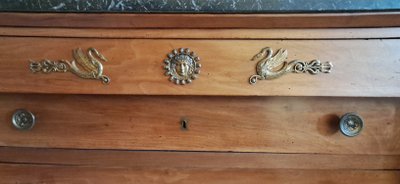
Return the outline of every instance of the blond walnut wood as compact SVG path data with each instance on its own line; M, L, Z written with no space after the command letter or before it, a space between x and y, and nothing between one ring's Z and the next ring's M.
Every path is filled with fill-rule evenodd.
M398 97L400 93L400 63L399 40L283 40L190 40L156 39L118 39L32 38L0 37L0 44L0 88L0 92L35 93L94 94L135 94L158 95L203 95L278 96L349 96ZM308 61L315 59L332 62L334 66L330 74L311 75L307 74L288 74L280 78L268 81L260 81L255 85L250 85L248 81L250 76L254 74L257 61L249 61L253 56L266 46L276 49L281 48L289 49L289 61L297 59ZM29 71L29 59L38 60L46 58L51 60L64 59L72 59L72 49L79 47L84 48L95 47L110 60L104 64L104 73L111 78L112 82L106 86L97 81L81 79L69 73L44 75L45 74L34 74ZM168 77L164 76L163 61L172 49L186 47L190 48L200 56L202 65L200 77L192 84L184 86L176 85L168 81Z
M199 97L172 96L168 97L128 96L88 96L84 95L74 96L42 95L1 95L0 100L0 117L4 118L0 126L0 146L75 148L108 149L159 150L223 151L248 152L303 153L358 154L371 154L398 155L400 151L400 125L399 100L395 98L341 98L305 97L301 98L287 97ZM339 116L349 112L356 112L364 118L365 126L361 134L353 138L346 137L339 132ZM37 119L35 127L30 131L23 132L15 129L11 123L11 114L18 108L28 109L36 115ZM182 130L180 122L183 117L189 120L188 130Z
M2 179L2 183L8 184L21 183L69 183L84 184L135 183L227 183L231 184L242 183L270 183L287 184L291 183L308 184L319 184L323 183L336 184L351 184L355 183L374 184L378 183L393 184L397 184L400 179L400 171L379 171L357 170L309 170L271 169L173 169L163 168L153 169L133 168L129 169L125 168L103 168L81 167L51 166L29 165L16 165L0 164L0 176Z
M365 39L400 38L400 28L395 27L391 28L346 28L324 29L114 29L84 28L38 28L26 27L22 28L10 27L0 27L0 36L12 36L47 37L63 37L68 38L72 37L77 38L137 38L145 39L149 38L154 39L162 39L166 38L179 39L264 39Z
M315 13L293 14L288 13L282 14L127 14L93 13L89 14L63 13L42 13L38 14L26 13L10 13L4 12L0 14L0 26L27 27L62 27L95 28L326 28L349 27L393 27L400 26L400 12L352 13Z
M351 169L379 170L378 169L392 170L400 169L400 155L343 155L321 154L284 154L262 153L238 153L216 152L187 152L145 151L107 150L85 150L63 149L18 148L12 147L0 147L0 163L29 164L37 164L75 166L135 168L139 167L146 168L200 168L217 169L238 168L269 169Z
M400 143L400 111L398 98L335 98L331 96L368 97L400 97L400 59L399 13L393 12L376 13L326 14L211 15L115 14L52 14L0 13L0 94L0 144L0 183L266 183L398 183L400 179L399 167ZM265 46L289 49L289 61L293 59L330 61L335 65L331 74L315 76L291 74L272 81L259 81L255 87L248 84L249 75L255 74L255 62L248 61ZM28 59L72 59L71 50L77 48L95 47L111 61L104 65L106 74L112 78L112 83L106 87L97 81L83 80L71 74L31 74L28 69ZM164 56L173 49L187 46L200 55L203 66L200 78L187 87L177 86L167 81L162 69ZM338 130L339 116L348 112L357 112L365 121L364 129L359 136L352 138L344 137ZM31 131L18 131L11 124L11 114L18 108L25 108L36 114L37 124ZM3 93L121 94L138 95L216 95L221 97L168 96L36 95ZM182 119L188 120L187 130L183 130L180 123ZM262 96L330 96L326 97L266 97ZM360 28L364 29L306 29L311 28ZM256 97L225 97L221 96L261 96ZM365 27L393 27L381 28L365 29Z

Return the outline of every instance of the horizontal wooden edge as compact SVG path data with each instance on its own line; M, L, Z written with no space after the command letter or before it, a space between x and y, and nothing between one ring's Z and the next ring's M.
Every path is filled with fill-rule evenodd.
M391 170L400 169L400 155L342 155L320 154L290 154L268 153L243 153L221 152L198 152L176 151L139 151L117 150L93 150L71 149L37 148L7 147L0 147L0 163L17 164L29 164L73 166L98 167L120 167L131 168L135 167L156 168L207 168L222 169L231 168L272 169L353 169L376 170L380 169Z
M400 171L396 170L316 170L276 169L216 169L180 168L176 169L172 168L155 168L151 169L143 168L127 168L75 167L37 165L0 164L0 176L3 183L94 183L98 184L121 183L189 183L193 184L216 183L227 183L232 184L245 183L249 184L268 183L291 184L291 183L304 184L317 184L326 183L333 184L337 183L344 184L351 184L355 183L372 184L380 183L391 184L397 184L400 179Z
M400 26L400 12L354 13L315 13L295 14L291 13L287 14L123 14L101 13L80 14L78 13L12 13L4 12L0 14L0 26L49 27L91 28L340 28L373 27L393 27Z
M400 97L400 94L396 93L372 94L368 93L368 94L320 94L317 95L313 94L294 94L286 95L272 94L274 95L266 94L268 95L255 93L253 94L231 93L227 94L215 93L199 94L201 93L178 93L174 94L170 93L161 93L163 92L157 93L126 93L122 92L118 93L114 92L110 93L97 92L92 92L88 93L86 92L56 91L58 92L42 90L38 91L28 90L20 90L0 89L0 95L7 94L30 95L86 95L109 96L118 96L116 95L125 96L141 96L145 97L148 96L168 97L177 96L200 97L261 97L286 97L291 98L291 97L314 98L318 98L322 97L327 98L396 98Z
M278 39L282 40L295 39L381 39L389 39L400 38L400 27L384 28L356 28L304 29L116 29L94 28L67 28L13 27L0 27L0 36L15 37L35 37L70 38L86 38L109 39L115 38L122 39L222 39L245 39L249 40L254 39Z

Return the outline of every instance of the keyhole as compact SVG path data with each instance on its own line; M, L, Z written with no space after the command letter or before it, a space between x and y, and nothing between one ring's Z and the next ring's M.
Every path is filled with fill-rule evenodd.
M188 125L189 121L186 119L182 119L181 122L181 129L185 131L188 130Z

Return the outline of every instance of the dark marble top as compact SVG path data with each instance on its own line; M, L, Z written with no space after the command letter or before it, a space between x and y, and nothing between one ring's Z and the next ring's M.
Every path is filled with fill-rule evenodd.
M0 11L25 12L116 12L139 13L262 13L285 12L349 12L372 11L396 11L400 10L400 0L0 0Z

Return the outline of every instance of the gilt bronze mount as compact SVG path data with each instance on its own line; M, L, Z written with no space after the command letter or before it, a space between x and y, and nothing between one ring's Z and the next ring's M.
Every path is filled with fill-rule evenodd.
M90 79L101 80L104 85L110 83L110 78L103 74L103 66L101 62L105 62L108 60L94 48L89 48L85 55L81 48L73 49L73 56L74 60L70 61L65 60L53 61L47 59L37 62L30 59L30 70L34 73L40 72L44 73L61 72L65 73L66 72L70 72L81 78Z
M178 49L175 49L170 53L166 56L168 57L164 60L165 65L164 68L166 70L165 74L166 76L170 76L169 80L174 83L179 85L183 85L188 84L192 82L192 80L196 79L200 73L201 64L199 63L200 59L195 53L188 48L182 48Z
M272 48L267 47L263 49L251 59L253 60L251 61L258 60L257 64L256 69L257 74L251 76L249 80L249 84L255 84L259 80L268 80L277 78L287 73L305 73L307 72L311 74L326 73L330 73L333 66L331 62L327 62L323 63L318 60L314 60L307 62L296 60L289 62L286 61L288 54L287 49L279 49L274 55Z

